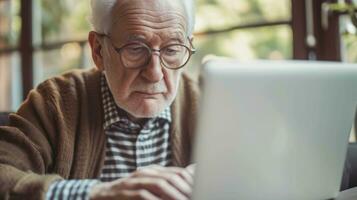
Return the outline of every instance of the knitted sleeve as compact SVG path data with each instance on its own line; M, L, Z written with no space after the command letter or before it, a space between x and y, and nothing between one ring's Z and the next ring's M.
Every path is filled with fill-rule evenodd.
M45 195L50 184L56 180L61 180L62 176L49 174L54 171L65 171L65 169L58 169L54 170L54 163L58 153L64 147L58 141L65 141L58 132L65 133L69 126L63 118L61 103L65 100L61 96L66 95L54 81L46 81L32 91L16 113L9 116L10 125L5 127L0 127L0 199L45 199ZM62 166L55 166L59 168Z

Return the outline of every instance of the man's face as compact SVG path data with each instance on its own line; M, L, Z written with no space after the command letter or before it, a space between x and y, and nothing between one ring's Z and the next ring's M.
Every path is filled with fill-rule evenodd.
M167 0L124 0L117 3L113 10L112 14L113 24L110 33L111 39L105 37L103 40L104 44L102 50L103 64L109 86L116 102L120 107L128 112L134 120L138 118L144 118L156 116L172 103L176 95L179 82L179 78L181 74L181 70L173 70L165 68L160 62L159 53L155 51L151 56L151 60L145 67L138 69L129 69L124 67L120 59L119 55L114 49L112 45L119 47L132 42L139 42L144 43L152 49L159 49L167 45L177 43L188 45L186 33L187 27L185 15L181 5L177 1Z

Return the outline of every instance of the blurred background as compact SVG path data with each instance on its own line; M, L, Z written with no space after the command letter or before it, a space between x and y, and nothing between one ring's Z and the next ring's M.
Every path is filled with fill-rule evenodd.
M220 56L228 56L240 59L288 59L327 60L356 63L357 59L356 18L355 14L357 1L346 0L215 0L196 0L196 28L194 44L198 51L188 65L187 70L198 75L201 59L208 54L214 54ZM75 68L93 68L86 36L91 29L88 20L90 5L89 0L0 0L0 111L15 111L31 89L47 78Z

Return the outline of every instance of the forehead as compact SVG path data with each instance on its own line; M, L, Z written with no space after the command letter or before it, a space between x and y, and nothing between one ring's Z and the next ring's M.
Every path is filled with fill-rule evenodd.
M121 39L127 39L145 37L149 37L154 34L158 35L161 37L183 37L187 29L187 19L182 4L179 0L122 0L117 2L111 13L112 19L111 34L120 35Z

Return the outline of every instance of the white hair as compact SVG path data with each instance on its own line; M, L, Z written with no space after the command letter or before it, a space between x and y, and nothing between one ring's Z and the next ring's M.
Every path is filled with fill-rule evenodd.
M103 33L108 34L110 30L110 27L112 23L111 18L111 12L113 8L118 0L91 0L91 16L89 20L94 30L99 33ZM187 16L187 31L188 37L192 35L195 23L195 5L194 0L179 0L182 4L184 8L186 16Z

